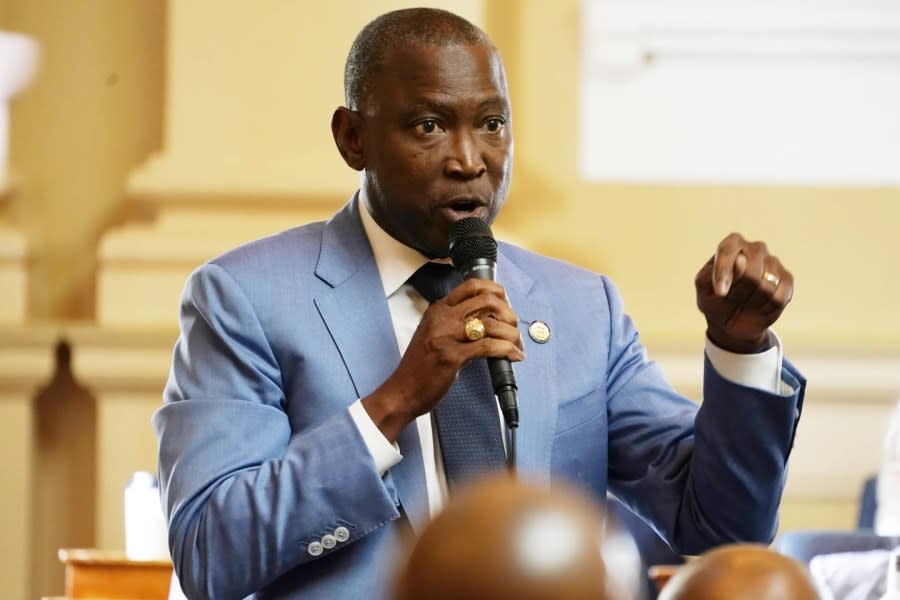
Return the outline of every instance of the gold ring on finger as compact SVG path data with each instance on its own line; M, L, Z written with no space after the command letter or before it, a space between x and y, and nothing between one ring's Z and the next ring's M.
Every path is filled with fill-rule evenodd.
M486 334L486 329L481 319L474 317L467 320L465 324L464 331L467 338L471 341L477 341L483 339Z
M764 271L762 278L767 281L773 284L776 289L780 283L780 278L776 275L768 271Z

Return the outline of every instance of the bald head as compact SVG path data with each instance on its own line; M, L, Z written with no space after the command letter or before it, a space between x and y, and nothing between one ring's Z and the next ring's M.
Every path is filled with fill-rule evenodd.
M604 536L604 517L598 506L575 491L556 488L552 491L516 482L508 477L502 476L484 481L458 494L441 514L431 522L415 545L397 579L395 599L400 600L420 600L511 598L522 600L553 598L561 600L630 600L637 597L640 588L641 564L633 539L613 524L608 525Z
M720 547L710 551L685 566L667 583L659 596L659 600L818 600L818 595L806 569L794 560L764 546L752 544L734 544Z
M465 19L448 11L431 8L413 8L390 12L376 18L363 28L354 41L346 62L344 79L345 101L348 108L357 111L372 87L372 80L384 65L384 59L389 50L422 45L486 45L493 48L493 44L483 31Z

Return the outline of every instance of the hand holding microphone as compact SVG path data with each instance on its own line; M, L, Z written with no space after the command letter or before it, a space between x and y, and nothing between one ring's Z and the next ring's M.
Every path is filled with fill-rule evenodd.
M496 271L497 245L488 224L474 216L460 220L455 224L450 241L450 255L454 265L464 279L482 279L496 281ZM517 386L511 362L505 358L496 358L488 357L488 362L492 385L507 426L516 429L519 419L517 397ZM465 332L468 338L474 340L481 339L485 333L483 322L477 317L466 322Z
M462 219L451 234L452 257L464 280L442 298L431 303L423 315L396 369L381 386L363 400L363 404L375 424L389 441L395 441L401 430L415 418L432 410L444 397L457 378L459 371L472 361L487 358L492 387L504 407L504 418L509 423L517 423L514 376L510 363L524 359L521 336L518 330L518 317L509 305L503 288L493 281L496 256L496 244L487 225L478 219ZM484 338L476 340L466 330L467 321L472 328L473 317L477 317L484 329ZM492 402L489 389L484 402Z

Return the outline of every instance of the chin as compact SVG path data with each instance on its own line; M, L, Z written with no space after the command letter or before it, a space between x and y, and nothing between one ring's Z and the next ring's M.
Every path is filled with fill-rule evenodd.
M449 235L448 233L447 240L439 243L429 244L431 243L411 245L411 247L415 249L430 259L445 258L449 256Z
M430 259L441 259L449 257L449 246L439 251L432 249L421 248L417 248L418 251Z

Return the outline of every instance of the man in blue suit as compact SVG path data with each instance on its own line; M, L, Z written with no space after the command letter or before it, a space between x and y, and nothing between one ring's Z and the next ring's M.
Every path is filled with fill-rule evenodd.
M331 126L341 157L362 175L360 189L330 221L307 225L240 247L200 267L188 280L182 301L181 328L163 406L155 415L162 491L175 569L190 598L379 597L391 572L392 545L406 530L418 531L448 497L446 454L431 421L463 368L492 356L515 362L521 417L517 461L519 475L544 484L567 480L601 499L611 490L683 553L698 553L721 542L769 540L774 534L787 461L802 400L803 380L782 357L781 344L769 329L792 297L793 277L764 246L730 234L695 278L698 303L708 322L703 406L676 395L646 354L611 280L507 244L500 244L496 282L469 279L430 305L408 280L427 262L444 260L453 223L467 216L493 222L507 195L513 152L510 106L502 61L484 32L444 10L414 9L384 14L364 28L350 49L345 76L346 107L336 109ZM465 326L477 316L485 326L481 340Z

